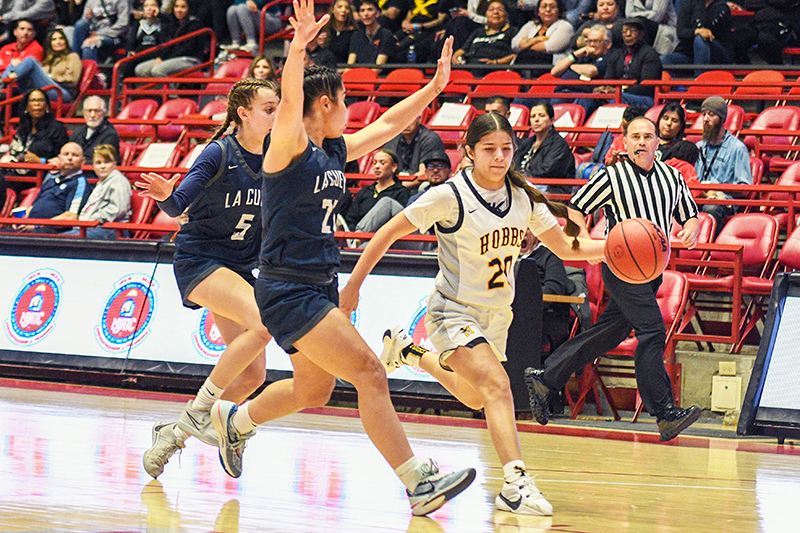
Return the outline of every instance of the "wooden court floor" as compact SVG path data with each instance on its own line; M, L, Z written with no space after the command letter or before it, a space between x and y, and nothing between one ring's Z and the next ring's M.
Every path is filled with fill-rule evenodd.
M150 429L154 420L175 420L187 398L0 381L0 426L2 449L0 460L0 531L107 532L388 532L459 533L478 532L529 533L548 532L800 532L800 449L763 441L685 437L665 446L649 435L522 424L521 440L526 462L555 510L552 518L525 517L494 511L492 502L501 485L501 470L481 422L416 416L403 423L418 457L434 457L443 469L473 466L479 471L475 484L430 517L412 519L403 488L364 435L352 411L326 409L320 414L298 414L260 428L244 454L244 474L237 480L227 477L218 463L217 450L191 439L180 457L175 455L158 481L152 480L141 467L141 452L150 445Z

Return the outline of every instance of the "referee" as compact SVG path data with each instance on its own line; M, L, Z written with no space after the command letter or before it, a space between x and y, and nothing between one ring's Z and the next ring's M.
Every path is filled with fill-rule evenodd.
M610 298L606 309L589 329L564 343L546 361L544 370L527 368L526 376L534 418L541 424L546 424L549 417L549 392L563 389L573 372L578 371L597 357L615 348L635 330L638 341L634 360L637 385L643 402L649 413L657 417L661 441L671 440L699 418L701 410L697 405L685 410L674 406L672 388L663 360L666 337L665 326L655 297L662 280L661 276L646 284L632 284L619 280L604 263L602 267L603 279ZM645 218L659 225L669 236L673 217L684 226L677 236L688 248L695 245L698 228L697 207L680 173L675 169L654 159L659 142L655 124L645 117L637 117L627 125L624 141L629 157L600 171L573 196L570 207L576 221L583 226L582 231L587 232L582 216L603 208L607 221L606 233L617 223L628 218Z

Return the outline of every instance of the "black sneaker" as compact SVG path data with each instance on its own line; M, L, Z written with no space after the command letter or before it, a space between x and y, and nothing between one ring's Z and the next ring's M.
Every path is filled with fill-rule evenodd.
M525 371L525 381L528 389L530 405L533 417L540 425L546 425L549 420L549 404L550 389L542 382L541 377L544 370L528 367Z
M660 442L668 441L673 439L699 419L702 413L702 409L696 405L686 409L672 407L668 408L663 414L658 422L660 434Z

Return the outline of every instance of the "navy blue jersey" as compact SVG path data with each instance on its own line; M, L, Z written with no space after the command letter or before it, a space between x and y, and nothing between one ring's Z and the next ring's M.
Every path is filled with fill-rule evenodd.
M224 263L236 265L251 265L257 260L261 234L261 184L260 169L263 159L260 154L252 154L243 149L232 134L211 144L200 154L179 186L168 200L158 204L170 216L177 216L188 207L189 222L182 227L175 239L179 253L219 259ZM225 144L226 161L221 161L222 151L216 142ZM214 181L221 164L227 165L227 169Z
M263 173L263 238L260 260L261 277L284 280L316 280L323 283L331 277L340 263L339 249L334 239L334 227L340 201L345 192L345 177L343 170L348 155L343 137L325 140L321 148L309 141L307 148L301 156L284 170L273 174Z

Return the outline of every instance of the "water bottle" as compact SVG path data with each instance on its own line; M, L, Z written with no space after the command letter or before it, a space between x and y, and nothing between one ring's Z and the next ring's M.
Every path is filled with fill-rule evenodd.
M413 44L409 46L407 53L407 62L410 63L416 63L417 56L416 53L415 47Z

